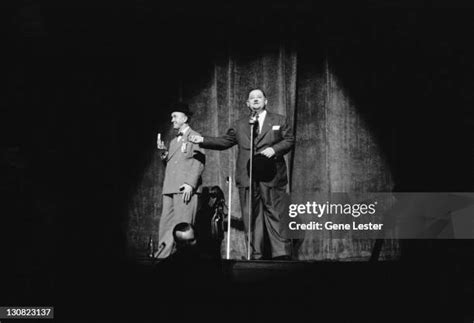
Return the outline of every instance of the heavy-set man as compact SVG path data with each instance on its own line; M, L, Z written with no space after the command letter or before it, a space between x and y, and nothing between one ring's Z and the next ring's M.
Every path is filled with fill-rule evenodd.
M287 169L284 157L294 146L294 137L291 126L283 115L272 113L266 110L268 100L263 90L258 88L249 91L246 103L251 112L251 116L240 119L223 136L215 137L190 136L190 141L197 143L203 148L218 150L224 150L238 144L238 155L236 165L236 183L238 187L244 224L247 232L250 225L251 231L251 247L252 259L262 259L265 233L268 237L271 247L271 255L273 259L281 259L286 260L291 259L291 241L282 237L280 230L280 222L287 213L285 206L287 198L286 187L288 182L287 175ZM251 223L248 223L248 214L249 182L248 164L250 156L250 123L254 123L254 150L256 158L261 160L264 156L275 170L268 178L260 178L256 175L252 190L253 200Z
M179 223L187 223L194 224L198 203L198 198L197 194L201 191L202 180L201 175L204 169L205 157L203 149L188 140L191 135L198 136L200 135L189 127L189 121L191 114L187 105L183 103L178 103L172 106L171 121L176 132L176 137L171 140L169 151L161 139L161 134L158 134L157 143L157 147L161 152L160 157L166 165L165 175L162 193L163 200L162 207L162 213L159 226L159 248L155 255L158 258L166 258L172 253L174 241L173 236L173 228Z

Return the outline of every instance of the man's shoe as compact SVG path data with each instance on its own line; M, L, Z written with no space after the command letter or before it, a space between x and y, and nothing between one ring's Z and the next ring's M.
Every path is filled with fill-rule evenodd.
M251 260L263 260L265 259L261 256L253 256L252 255Z

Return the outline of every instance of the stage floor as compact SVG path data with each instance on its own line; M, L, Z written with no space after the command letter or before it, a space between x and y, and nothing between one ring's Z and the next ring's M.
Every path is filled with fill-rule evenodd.
M468 257L446 261L432 260L368 262L300 261L255 261L225 260L170 269L146 259L109 262L105 260L96 263L79 261L59 265L54 273L54 289L48 292L43 289L30 289L30 294L16 294L14 287L8 289L11 304L41 304L55 306L55 316L58 322L194 322L198 319L208 322L326 322L425 322L472 323L474 318L474 264ZM44 278L38 276L31 283L39 282Z

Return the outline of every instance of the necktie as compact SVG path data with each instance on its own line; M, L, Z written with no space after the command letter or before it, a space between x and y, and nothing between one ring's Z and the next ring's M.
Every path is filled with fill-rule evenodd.
M254 124L254 132L256 136L258 136L260 132L259 117L258 113L256 116L256 120Z

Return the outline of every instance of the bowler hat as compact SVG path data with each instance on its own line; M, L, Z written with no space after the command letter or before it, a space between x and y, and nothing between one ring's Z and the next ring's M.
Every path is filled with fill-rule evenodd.
M276 166L274 158L268 158L261 154L256 154L253 159L253 163L252 167L253 169L253 180L262 182L266 182L271 181L275 177L276 173ZM247 164L247 174L250 174L250 159Z
M192 112L189 109L189 107L187 103L181 102L177 102L171 105L171 111L174 112L179 112L183 113L188 116L192 116Z

